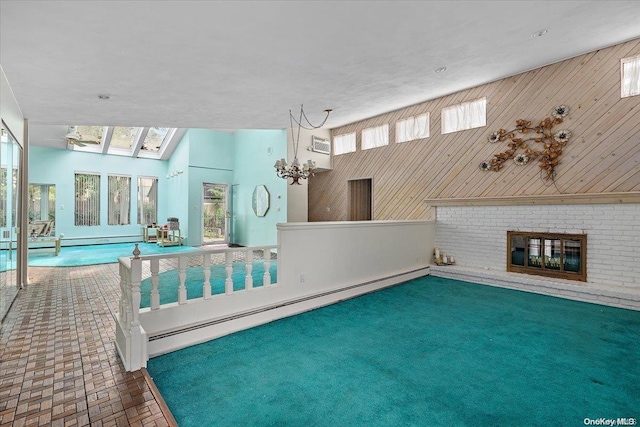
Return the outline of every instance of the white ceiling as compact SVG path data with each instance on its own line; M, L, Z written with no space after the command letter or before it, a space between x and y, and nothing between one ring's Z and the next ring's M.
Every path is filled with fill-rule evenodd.
M289 127L288 109L297 110L302 102L311 121L320 120L326 107L334 110L326 126L331 128L481 84L621 42L640 37L640 1L221 1L0 1L0 61L19 104L34 131L44 125L115 125L221 129ZM540 38L530 36L542 28L549 32ZM97 99L98 93L112 96L107 102ZM445 66L447 71L435 74L434 69ZM42 135L31 143L41 144Z

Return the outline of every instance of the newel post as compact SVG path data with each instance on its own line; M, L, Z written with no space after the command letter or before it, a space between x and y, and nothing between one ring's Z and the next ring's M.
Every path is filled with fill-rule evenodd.
M141 298L140 286L142 278L142 260L139 258L133 258L131 261L131 301L130 324L131 342L130 365L128 370L133 371L146 367L147 358L147 338L146 333L140 323L139 318L139 314Z
M147 348L147 335L139 320L139 315L141 296L140 287L142 272L142 259L137 258L120 259L120 274L122 297L118 308L123 311L118 314L116 330L116 345L119 354L127 371L136 371L146 366L148 357Z

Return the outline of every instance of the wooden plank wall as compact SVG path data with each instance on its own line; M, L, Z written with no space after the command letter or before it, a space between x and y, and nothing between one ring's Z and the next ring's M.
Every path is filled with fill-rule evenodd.
M429 215L424 199L541 195L553 195L569 193L592 194L640 191L640 96L620 99L620 59L640 54L640 38L467 90L331 130L333 135L356 131L357 152L332 157L333 170L311 178L309 184L309 221L348 220L347 193L348 179L373 178L374 220L426 219ZM487 142L487 134L500 128L514 129L516 119L526 119L535 124L549 115L554 107L563 104L570 108L570 115L553 130L568 129L573 134L561 158L555 185L542 182L537 160L520 167L509 161L501 172L484 172L479 169L480 162L507 148L503 143L491 144ZM487 97L487 127L441 135L440 108L482 97ZM430 138L405 143L395 143L395 124L399 119L430 112ZM360 151L360 130L389 122L390 142L388 146Z

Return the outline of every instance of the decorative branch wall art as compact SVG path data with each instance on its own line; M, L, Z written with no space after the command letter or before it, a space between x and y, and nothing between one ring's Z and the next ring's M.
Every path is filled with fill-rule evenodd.
M553 109L550 117L544 119L534 128L529 120L516 120L516 128L509 131L502 129L491 133L487 138L489 143L508 141L508 149L495 155L492 159L481 163L480 168L485 171L498 171L502 169L506 161L512 159L516 165L523 166L533 159L538 159L544 181L554 181L556 174L555 168L560 162L560 157L571 136L571 131L565 130L551 131L554 127L562 122L569 112L569 108L563 104Z

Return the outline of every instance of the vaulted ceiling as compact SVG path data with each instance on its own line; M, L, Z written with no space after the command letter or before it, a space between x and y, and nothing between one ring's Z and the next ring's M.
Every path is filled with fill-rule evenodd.
M288 112L303 104L311 121L322 118L324 108L334 109L326 126L334 127L532 69L640 36L640 1L241 1L237 2L207 1L0 1L0 62L23 112L33 128L31 143L42 145L65 125L82 125L196 128L229 130L247 128L288 128Z

